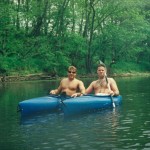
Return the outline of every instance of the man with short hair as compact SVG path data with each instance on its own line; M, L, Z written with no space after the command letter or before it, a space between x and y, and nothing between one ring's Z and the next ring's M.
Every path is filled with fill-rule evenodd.
M83 82L80 80L76 79L77 70L76 67L72 66L69 66L68 71L68 77L65 78L61 80L59 87L57 89L53 90L50 91L50 94L58 94L62 92L63 92L67 93L65 94L72 97L75 97L83 95L85 92L85 88Z
M84 93L88 94L92 92L93 90L95 94L98 95L108 94L111 95L119 95L119 91L116 83L114 79L112 78L107 78L106 73L107 73L107 69L105 65L104 64L100 64L97 69L98 79L98 80L92 82L86 90L86 92Z

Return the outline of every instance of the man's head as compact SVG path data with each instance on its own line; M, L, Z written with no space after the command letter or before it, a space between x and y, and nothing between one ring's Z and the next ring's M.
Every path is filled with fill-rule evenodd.
M69 66L68 69L68 76L70 79L74 79L76 75L77 69L77 68L73 66Z
M76 73L77 70L76 67L72 66L69 66L68 68L68 72L71 72L69 71L74 72Z
M106 64L99 64L97 70L98 75L101 79L102 78L106 75L107 71L107 69L105 65Z

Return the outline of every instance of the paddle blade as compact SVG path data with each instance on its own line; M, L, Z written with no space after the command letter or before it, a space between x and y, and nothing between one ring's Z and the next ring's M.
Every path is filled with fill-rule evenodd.
M116 107L114 101L112 104L114 109Z

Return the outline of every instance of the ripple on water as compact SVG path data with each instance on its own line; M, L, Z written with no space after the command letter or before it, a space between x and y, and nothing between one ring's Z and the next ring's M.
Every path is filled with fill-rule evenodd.
M150 143L146 143L145 145L146 147L150 147Z
M55 143L54 144L59 147L70 148L71 149L75 148L75 144L73 142L69 141L66 139L64 138L60 138L62 139L57 139Z
M148 131L143 131L143 135L145 136L149 136L147 137L150 138L150 130L146 130Z

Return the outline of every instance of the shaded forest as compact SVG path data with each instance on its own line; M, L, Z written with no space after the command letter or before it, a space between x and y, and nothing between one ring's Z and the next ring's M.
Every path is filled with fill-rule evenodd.
M95 72L95 68L100 59L116 72L140 71L150 71L150 1L146 0L1 0L0 5L0 75L7 75L29 74L34 73L48 73L53 76L57 75L61 76L66 74L66 68L70 65L75 65L78 69L80 74L89 74Z

